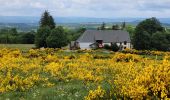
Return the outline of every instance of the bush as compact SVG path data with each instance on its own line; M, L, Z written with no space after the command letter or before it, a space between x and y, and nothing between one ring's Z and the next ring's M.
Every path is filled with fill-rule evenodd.
M110 46L107 44L105 44L104 47L104 49L111 50L112 50L111 46Z
M119 48L117 44L115 42L113 45L112 43L111 49L112 47L112 51L116 52L119 51Z

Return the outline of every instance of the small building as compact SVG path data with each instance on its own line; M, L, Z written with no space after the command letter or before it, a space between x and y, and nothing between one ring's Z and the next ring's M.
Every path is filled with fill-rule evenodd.
M110 46L115 43L121 48L121 50L128 48L130 49L131 47L131 42L129 34L127 31L119 30L88 30L86 31L85 31L79 39L75 42L76 44L77 45L78 45L80 49L93 49L97 47L99 48L103 48L105 44L110 45Z

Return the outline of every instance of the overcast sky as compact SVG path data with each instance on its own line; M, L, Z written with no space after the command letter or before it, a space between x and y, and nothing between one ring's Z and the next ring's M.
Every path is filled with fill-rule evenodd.
M155 17L166 18L170 18L170 0L0 0L0 16L39 16L41 15L43 11L47 9L52 15L58 17L62 16L67 17L90 17L103 18L128 17Z

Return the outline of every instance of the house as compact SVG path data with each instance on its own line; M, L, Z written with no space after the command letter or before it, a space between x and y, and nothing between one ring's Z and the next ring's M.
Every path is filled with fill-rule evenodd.
M113 45L111 44L116 43L121 49L122 50L127 48L131 48L131 42L130 37L128 32L121 30L88 30L86 31L85 31L79 39L75 42L76 44L77 45L78 45L80 49L88 49L97 48L95 47L103 48L105 44L109 45Z

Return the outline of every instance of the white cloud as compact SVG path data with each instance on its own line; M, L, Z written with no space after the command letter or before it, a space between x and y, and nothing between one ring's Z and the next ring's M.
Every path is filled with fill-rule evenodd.
M47 5L45 5L40 2L33 2L29 5L35 8L42 8L42 9L47 7L45 6Z
M26 15L35 16L40 16L43 11L47 9L51 12L52 15L57 16L75 16L94 17L153 17L151 16L160 17L170 17L170 8L169 3L170 5L170 0L151 0L153 1L145 0L0 0L0 15L21 15L28 16Z

